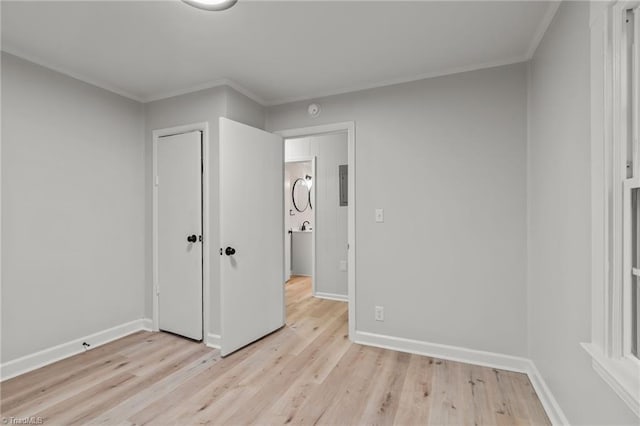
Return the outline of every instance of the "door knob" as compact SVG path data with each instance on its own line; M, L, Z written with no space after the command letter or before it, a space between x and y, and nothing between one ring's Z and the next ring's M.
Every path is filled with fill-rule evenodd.
M187 237L187 241L190 243L195 243L197 240L197 236L195 235L191 235Z
M225 250L225 254L228 256L234 255L236 252L236 250L235 249L231 247L227 247Z

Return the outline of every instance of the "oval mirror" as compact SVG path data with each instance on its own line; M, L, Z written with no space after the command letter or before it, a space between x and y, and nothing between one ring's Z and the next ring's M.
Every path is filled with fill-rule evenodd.
M294 181L292 192L292 199L294 207L298 212L304 212L307 208L309 204L309 190L306 182L304 178L299 178Z

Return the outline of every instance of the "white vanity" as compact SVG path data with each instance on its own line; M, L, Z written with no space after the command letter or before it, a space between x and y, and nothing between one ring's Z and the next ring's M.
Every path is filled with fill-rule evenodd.
M291 233L291 271L292 275L301 275L312 276L312 240L313 230L307 230L303 231L294 229Z

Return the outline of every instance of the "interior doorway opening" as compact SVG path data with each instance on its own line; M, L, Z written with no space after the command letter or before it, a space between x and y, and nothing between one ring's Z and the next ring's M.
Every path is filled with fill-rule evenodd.
M294 322L303 299L311 297L341 302L349 302L349 133L347 128L334 131L304 134L285 138L285 197L284 201L285 257L285 287L288 323Z

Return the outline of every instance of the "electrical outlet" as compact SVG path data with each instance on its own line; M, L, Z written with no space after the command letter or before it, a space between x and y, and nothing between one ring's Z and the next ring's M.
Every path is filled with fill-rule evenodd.
M379 223L385 222L384 221L384 210L382 209L375 209L375 221Z
M378 321L384 321L384 307L380 306L375 306L375 320Z

